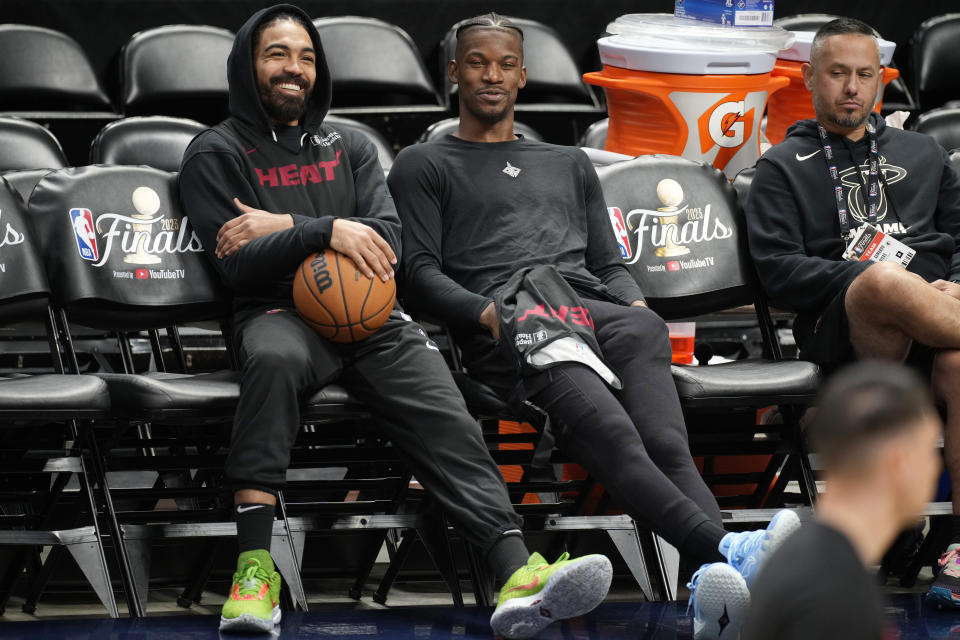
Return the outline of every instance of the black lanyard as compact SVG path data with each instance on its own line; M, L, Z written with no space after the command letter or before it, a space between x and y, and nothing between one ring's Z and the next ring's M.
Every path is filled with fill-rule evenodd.
M872 225L876 225L880 200L879 177L879 155L874 126L869 121L866 125L866 133L869 143L868 163L869 167L864 201L867 206L867 220ZM837 167L834 153L826 130L818 123L818 128L820 139L828 169L834 184L838 215L842 237L848 242L851 232L850 215L846 207L846 200L843 194L843 188ZM853 157L854 168L857 174L860 180L860 166Z

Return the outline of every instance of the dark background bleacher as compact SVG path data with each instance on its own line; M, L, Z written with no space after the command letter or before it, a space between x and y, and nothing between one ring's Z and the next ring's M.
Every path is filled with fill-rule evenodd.
M599 68L594 41L610 21L627 12L672 12L673 0L605 0L601 2L584 2L580 0L302 0L298 4L314 17L352 15L375 17L397 25L408 31L418 46L432 75L438 74L437 45L449 26L462 18L492 10L510 15L539 20L557 29L584 72ZM207 24L236 30L255 9L276 4L273 0L41 0L1 0L0 5L0 22L31 24L63 31L76 39L86 51L101 79L109 87L108 69L111 61L123 43L136 31L164 24ZM840 3L833 0L777 0L775 6L776 17L811 12L843 14L862 19L876 28L885 38L899 43L895 60L902 70L907 67L906 44L920 23L927 18L958 10L956 0L924 0L910 4L856 0Z

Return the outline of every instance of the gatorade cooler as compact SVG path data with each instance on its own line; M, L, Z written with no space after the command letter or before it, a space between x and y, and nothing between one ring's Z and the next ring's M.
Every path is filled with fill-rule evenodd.
M768 96L790 83L787 78L771 76L778 51L791 44L792 34L778 27L735 27L712 25L674 17L668 14L628 14L607 26L610 34L597 42L604 70L585 74L585 82L605 88L610 119L605 148L611 151L633 155L658 153L682 156L711 163L732 179L741 169L752 166L759 157L759 128Z
M815 114L811 94L804 84L801 71L802 64L809 61L811 46L815 31L794 32L795 40L791 47L780 52L771 75L775 77L784 77L789 79L789 85L769 100L767 114L766 137L773 145L781 142L785 137L787 128L799 120L813 118ZM874 111L880 112L883 91L887 84L899 76L899 71L885 66L890 64L895 48L895 43L879 39L881 62L883 66L882 86L876 101Z

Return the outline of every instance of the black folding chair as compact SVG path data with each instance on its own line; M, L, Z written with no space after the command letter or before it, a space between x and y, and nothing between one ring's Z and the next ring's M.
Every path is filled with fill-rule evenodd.
M751 494L722 499L720 504L761 507L777 503L788 480L797 480L804 502L811 505L817 494L799 422L804 410L812 402L820 382L820 369L811 363L783 358L765 298L759 287L747 248L743 215L733 188L723 175L710 165L670 156L644 156L598 169L611 221L611 231L620 245L622 258L652 307L667 320L698 317L745 305L753 305L763 342L763 357L751 357L709 366L674 366L674 375L690 431L692 451L705 455L707 482L755 486ZM771 461L761 473L725 475L711 470L711 457L745 453L768 454ZM757 424L757 411L769 407L777 407L784 424Z
M49 304L49 287L36 246L39 235L28 220L19 194L4 180L0 179L0 323L9 331L27 322L35 325L25 332L35 336L37 324L45 328L48 341L45 363L32 362L25 368L23 354L10 349L16 361L5 361L0 383L0 546L12 548L12 553L5 554L4 571L0 583L0 613L6 606L15 582L23 576L29 584L42 580L48 565L40 562L41 547L52 546L48 560L69 552L111 616L118 617L104 546L104 532L97 516L103 477L90 435L91 420L105 417L109 409L109 393L103 381L89 375L64 375L61 346ZM108 529L111 541L116 548L118 529L113 522ZM79 480L79 496L68 489L68 482L75 477ZM37 599L29 597L23 609L32 613Z

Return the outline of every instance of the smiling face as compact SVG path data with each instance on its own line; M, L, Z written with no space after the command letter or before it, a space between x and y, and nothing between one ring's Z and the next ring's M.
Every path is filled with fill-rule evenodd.
M877 97L881 81L881 72L877 42L874 37L858 34L844 34L827 37L815 51L810 63L802 66L805 85L811 91L817 119L827 130L856 138L860 136Z
M466 118L488 125L500 122L511 114L519 91L526 83L526 71L523 65L522 41L520 35L514 30L478 26L465 30L460 36L455 59L449 63L448 73L452 81L458 84L461 122Z
M309 34L299 23L284 19L268 24L260 33L254 54L254 66L260 99L267 114L275 124L297 125L304 111L316 79L316 65L317 55Z

